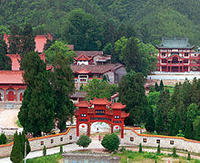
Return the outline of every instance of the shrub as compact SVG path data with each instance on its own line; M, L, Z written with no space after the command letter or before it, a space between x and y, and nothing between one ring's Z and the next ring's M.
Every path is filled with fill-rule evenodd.
M61 144L60 149L60 154L64 153L63 152L63 146Z
M120 150L120 152L125 152L126 150L127 149L123 146Z
M46 146L44 146L43 149L43 156L46 156Z
M139 153L142 153L142 144L140 142L139 147Z
M188 155L187 160L191 160L190 152L188 152Z
M6 144L7 143L7 139L5 134L3 132L0 136L0 146L2 144Z
M83 148L88 147L91 142L91 139L86 135L81 135L76 144L83 147Z
M176 148L173 148L173 151L172 156L174 157L178 157L178 155L176 153Z
M158 154L162 153L160 151L160 145L158 145L157 150L157 154Z
M102 146L108 150L113 152L117 150L118 150L120 142L120 141L117 135L113 133L112 134L108 134L104 136L102 142L101 141Z

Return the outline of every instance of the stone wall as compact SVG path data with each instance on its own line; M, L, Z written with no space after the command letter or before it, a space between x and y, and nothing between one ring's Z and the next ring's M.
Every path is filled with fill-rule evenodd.
M120 142L126 145L138 145L141 143L143 146L156 147L160 144L160 147L167 148L171 148L175 147L177 149L181 149L186 150L191 152L200 153L200 141L197 141L188 139L181 137L167 136L157 135L153 135L141 134L137 133L134 129L125 127L124 134L124 139Z
M55 146L62 145L75 142L77 141L76 133L76 129L73 125L73 127L71 127L64 133L60 133L58 134L45 136L41 137L33 138L29 139L30 144L31 148L31 151L34 151L43 149L44 144L47 148L50 148ZM9 143L11 144L0 145L0 157L8 157L10 155L12 148L13 143Z

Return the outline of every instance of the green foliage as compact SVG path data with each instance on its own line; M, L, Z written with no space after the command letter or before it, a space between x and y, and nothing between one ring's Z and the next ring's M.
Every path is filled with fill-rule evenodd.
M160 154L161 153L160 144L159 144L157 148L157 154Z
M117 135L113 133L112 134L108 134L104 136L102 142L101 141L102 146L108 150L113 152L117 150L118 150L120 142L120 141Z
M140 73L130 72L123 77L119 85L119 98L122 103L127 105L125 109L125 111L130 113L129 117L127 119L126 117L125 123L129 125L139 124L146 121L145 120L143 117L145 115L147 107L147 99L145 95L145 91L144 87L145 79L142 73Z
M160 86L160 91L163 91L164 89L164 85L162 80L161 79Z
M75 56L75 55L74 51L71 51L67 45L67 43L62 41L55 41L45 52L46 60L48 64L52 64L59 54L60 55L61 55L65 57L69 60L69 61L71 64L73 60L73 56Z
M86 135L81 135L76 144L83 147L83 148L88 147L91 142L91 139Z
M178 157L178 155L176 154L176 150L175 146L172 150L172 156L174 157Z
M47 150L45 145L44 144L43 151L43 156L47 156L46 155Z
M158 92L160 90L158 85L156 81L155 83L155 90Z
M11 153L10 158L10 160L14 163L18 163L22 162L22 161L25 156L25 154L27 155L28 155L28 154L31 150L29 142L24 133L25 132L18 134L17 131L14 135L14 142ZM25 148L26 150L26 154L25 152Z
M2 144L6 144L7 142L7 138L5 134L3 132L0 136L0 146Z
M188 152L187 160L191 160L190 152Z
M142 144L140 142L139 147L139 153L142 153Z
M145 127L148 132L153 132L155 129L155 123L153 109L152 108L148 108L147 111L146 116L147 114L146 120Z
M60 148L60 152L58 153L62 154L63 152L63 146L61 144Z
M83 91L87 92L87 97L85 98L90 99L94 99L95 97L98 98L102 98L107 97L105 98L110 99L111 96L116 93L117 89L117 86L113 84L110 84L106 81L104 80L94 79L90 81L89 81L87 85L83 87Z
M27 84L27 88L25 91L23 100L18 117L19 120L25 131L28 132L33 133L34 136L40 136L42 131L46 133L50 132L54 127L54 108L55 104L53 96L53 90L48 78L49 76L48 72L46 71L46 67L43 61L42 62L37 53L31 52L33 53L28 53L24 58L22 63L24 66L24 72L25 72L23 76L26 84Z
M40 157L33 158L31 159L27 159L27 163L59 163L59 161L64 157L60 154L54 154L52 155L48 155Z
M11 70L11 62L10 58L6 56L7 52L7 46L4 40L3 39L3 38L0 34L0 70Z

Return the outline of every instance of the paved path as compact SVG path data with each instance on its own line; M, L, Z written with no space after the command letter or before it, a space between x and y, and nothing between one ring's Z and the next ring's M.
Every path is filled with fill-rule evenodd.
M11 128L19 127L16 125L17 118L18 120L17 116L19 111L19 109L0 109L0 127Z

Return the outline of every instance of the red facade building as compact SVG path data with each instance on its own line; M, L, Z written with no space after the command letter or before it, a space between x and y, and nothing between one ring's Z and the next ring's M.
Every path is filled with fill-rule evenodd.
M112 133L115 126L121 128L121 138L125 137L124 136L124 119L129 116L129 113L124 112L126 111L121 111L127 106L120 103L115 103L109 102L106 98L102 99L99 99L95 98L94 100L86 101L81 101L75 105L77 107L75 111L77 131L77 136L79 136L79 126L82 124L86 124L87 126L87 132L88 136L90 136L90 132L91 124L95 122L104 122L110 125L111 130L111 134Z
M156 46L159 51L159 53L157 57L158 62L157 65L157 70L163 72L185 72L196 71L200 71L200 53L198 52L194 52L194 46L190 45L190 44L187 38L174 38L172 39L164 38L163 37L162 42L160 45Z

